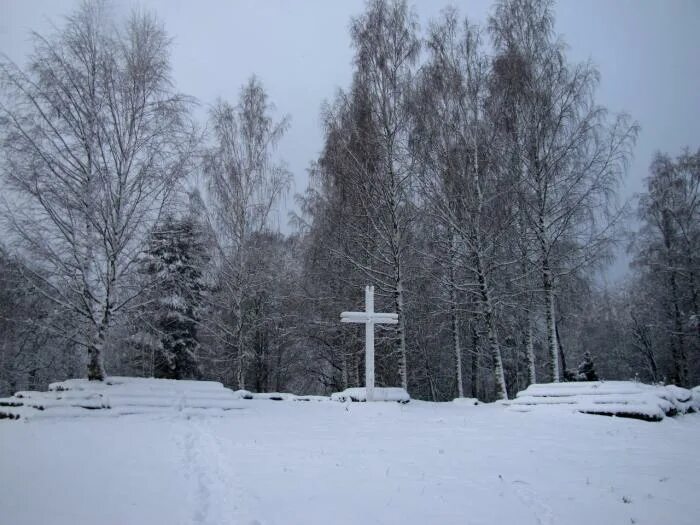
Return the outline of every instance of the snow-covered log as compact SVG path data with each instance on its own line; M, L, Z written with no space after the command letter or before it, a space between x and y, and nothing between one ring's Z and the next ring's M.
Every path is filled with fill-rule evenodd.
M386 387L382 388L374 387L374 401L389 401L403 403L409 403L410 397L404 388L396 387ZM367 400L366 389L362 387L349 388L341 392L331 394L331 400L335 401L344 402L352 401L353 402L363 402Z
M525 411L538 407L564 407L583 413L633 418L651 421L659 421L666 417L691 412L700 411L700 393L672 385L647 385L642 383L627 381L596 381L565 383L535 384L518 393L516 399L504 403L517 410Z
M453 399L453 403L460 405L466 405L473 406L481 404L481 403L477 398L460 397Z
M244 407L242 400L248 398L249 392L233 392L218 382L208 381L173 380L147 378L109 377L102 382L74 379L50 384L48 392L21 391L8 398L0 399L0 411L5 419L87 416L114 416L128 414L170 411L225 411Z

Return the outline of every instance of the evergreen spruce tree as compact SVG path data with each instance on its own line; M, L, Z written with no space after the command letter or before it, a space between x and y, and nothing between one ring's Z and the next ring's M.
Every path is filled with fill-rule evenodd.
M206 261L206 251L199 226L192 214L180 219L168 215L150 234L148 249L144 263L144 270L153 281L152 300L144 317L145 330L150 330L156 334L153 356L153 373L155 377L177 379L196 378L200 375L197 359L199 344L197 329L206 290L203 274L203 266Z

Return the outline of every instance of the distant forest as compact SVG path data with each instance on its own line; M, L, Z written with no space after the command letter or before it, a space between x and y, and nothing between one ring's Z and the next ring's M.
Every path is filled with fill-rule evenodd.
M172 78L169 36L157 16L137 10L127 17L115 16L109 2L85 2L47 34L33 34L33 51L22 65L0 57L0 394L46 387L48 382L78 376L100 381L107 375L213 379L233 388L264 392L326 393L364 384L364 328L339 323L340 311L363 309L365 284L376 286L376 310L398 313L399 324L376 326L376 385L405 387L414 399L447 400L459 396L490 400L507 398L534 382L627 379L691 386L700 383L700 150L658 153L649 167L643 194L629 207L617 195L639 133L634 118L595 103L600 74L592 64L571 62L555 24L553 4L547 0L498 0L481 28L450 7L436 20L420 21L404 0L371 0L349 26L354 55L352 82L329 101L319 101L324 137L319 158L310 159L310 184L297 198L289 235L274 226L293 177L274 150L290 122L276 115L262 83L254 76L241 88L239 99L212 101L206 123L194 118L194 98L179 92ZM633 260L627 278L611 287L602 285L599 277L621 246Z

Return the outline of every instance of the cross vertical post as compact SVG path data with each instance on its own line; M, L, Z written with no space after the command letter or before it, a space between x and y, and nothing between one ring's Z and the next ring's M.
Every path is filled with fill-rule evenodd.
M374 400L374 381L375 377L374 364L374 322L373 318L374 310L374 286L365 286L365 306L367 314L366 335L365 375L366 391L366 400L369 402Z

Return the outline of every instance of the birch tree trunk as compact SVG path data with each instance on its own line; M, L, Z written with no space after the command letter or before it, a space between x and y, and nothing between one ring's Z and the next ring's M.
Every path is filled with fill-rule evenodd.
M462 370L462 353L460 341L460 331L459 321L455 305L453 305L450 312L453 350L455 357L456 381L458 398L464 397L463 377Z
M398 321L396 331L399 354L398 372L401 383L401 387L408 391L408 371L404 298L403 267L404 263L402 253L405 247L405 241L402 237L402 233L399 226L399 213L398 206L400 195L395 180L396 176L393 167L389 167L391 177L390 198L389 203L391 211L392 237L392 250L394 265L394 294L395 310L398 315ZM393 140L390 140L389 159L393 158Z
M454 356L455 356L455 377L458 397L464 397L464 391L462 365L462 351L460 339L460 326L457 305L458 307L458 293L456 281L456 247L454 230L450 229L449 237L450 241L448 261L449 267L449 298L450 304L451 338Z
M470 378L471 386L471 396L477 400L479 396L478 381L479 376L478 372L479 360L479 335L476 328L473 324L475 320L473 319L471 329L471 357L470 370L471 374Z
M236 348L236 382L238 389L245 390L245 348L243 326L243 310L240 297L237 296L234 300L234 308L233 313L235 317L234 333L236 340L235 344Z
M556 320L554 292L551 272L546 258L543 263L543 286L545 302L545 316L547 337L549 353L549 359L548 364L550 379L553 382L559 382L559 356L558 343L556 333Z
M493 363L493 372L497 399L507 400L508 398L504 372L501 351L495 321L495 317L488 287L481 269L482 265L479 257L477 255L477 275L480 293L482 312L487 330L487 335L491 356Z
M536 375L536 368L534 348L531 316L528 309L526 320L526 350L528 370L528 384L536 384L537 380Z
M400 274L398 271L395 295L395 308L398 315L397 332L399 355L399 364L398 371L402 388L408 391L408 369L407 358L406 335L403 289L403 285Z

